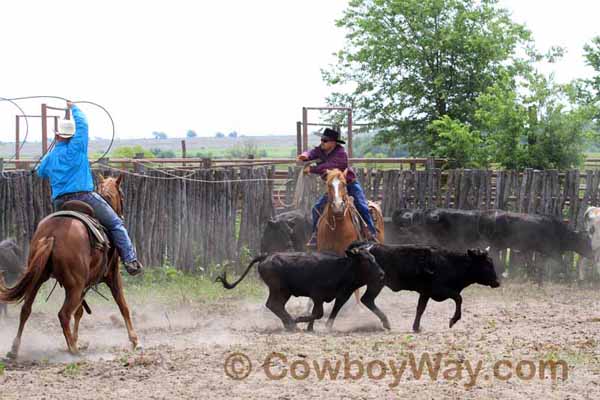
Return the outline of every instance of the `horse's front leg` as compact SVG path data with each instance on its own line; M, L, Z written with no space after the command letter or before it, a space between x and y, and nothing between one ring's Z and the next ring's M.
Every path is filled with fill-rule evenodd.
M106 282L110 289L113 297L119 308L124 320L130 341L134 350L140 348L138 337L133 327L129 309L123 292L122 277L117 269L113 274L113 279L107 280Z

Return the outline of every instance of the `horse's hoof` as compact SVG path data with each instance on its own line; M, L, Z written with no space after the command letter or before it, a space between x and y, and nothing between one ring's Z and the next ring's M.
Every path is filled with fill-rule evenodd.
M140 343L136 343L135 345L134 343L132 347L134 352L144 353L144 348L142 344Z
M10 360L16 360L18 356L17 352L13 352L12 350L6 354L6 358Z
M383 328L386 330L391 330L391 326L390 326L389 322L384 322L383 324Z
M455 319L450 319L449 324L449 328L452 328L454 326L457 321L453 320Z

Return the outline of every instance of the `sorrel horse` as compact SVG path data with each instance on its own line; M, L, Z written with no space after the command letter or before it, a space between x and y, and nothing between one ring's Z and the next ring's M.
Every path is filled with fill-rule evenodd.
M79 353L77 347L79 323L85 310L91 313L84 300L85 294L90 287L101 282L105 283L110 289L124 319L130 340L134 349L138 348L139 341L132 324L129 308L124 297L122 280L119 270L118 254L113 246L107 254L103 251L92 247L86 226L79 220L62 216L43 220L36 229L31 242L27 268L19 281L10 289L5 286L4 281L0 278L0 302L14 303L24 301L21 311L18 331L7 357L15 359L18 355L23 330L38 291L44 282L53 277L66 290L64 303L58 314L69 352L73 354ZM122 176L105 178L100 176L98 192L113 208L118 215L123 214L123 196L120 187ZM70 321L74 315L74 326L71 332Z
M355 222L361 218L355 206L352 198L348 194L346 186L347 182L346 179L347 169L343 172L337 169L327 170L326 182L327 184L327 196L328 200L317 226L317 251L332 251L341 256L343 256L349 245L353 242L362 239L360 229ZM377 231L377 240L382 244L384 239L384 223L383 216L379 207L375 202L368 202L370 211ZM357 303L359 299L359 289L355 293Z
M354 205L352 198L348 195L346 187L346 176L347 170L343 172L337 169L327 170L326 184L327 182L327 196L328 200L317 226L317 251L332 251L339 255L344 255L345 251L352 242L360 239L361 234L353 221L353 217L360 219L358 211ZM378 205L369 201L369 206L377 231L377 240L382 244L384 239L384 230L383 217Z

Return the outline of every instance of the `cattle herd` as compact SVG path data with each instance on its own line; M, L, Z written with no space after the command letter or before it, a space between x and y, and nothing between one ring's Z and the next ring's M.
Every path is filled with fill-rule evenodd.
M499 277L507 276L503 263L493 261L491 255L508 248L512 251L534 252L559 260L564 252L571 251L596 262L600 251L600 208L589 207L584 216L585 232L576 232L562 221L552 216L522 214L499 210L415 209L398 210L393 214L392 223L397 235L392 235L393 244L355 242L348 249L344 257L323 253L307 253L303 247L310 235L310 219L298 211L284 212L268 222L262 238L261 250L264 254L254 259L240 279L230 285L224 274L217 279L228 289L234 288L246 275L254 263L258 263L258 273L270 290L266 306L281 319L286 329L295 329L297 323L308 322L307 330L312 330L314 321L323 316L323 303L336 300L326 326L331 327L340 308L348 299L353 290L366 285L366 291L360 301L380 318L384 328L389 329L388 318L375 304L375 299L385 285L393 291L408 290L418 292L419 296L413 330L418 333L422 315L429 300L441 301L452 299L457 307L449 322L449 328L461 319L462 290L473 283L495 288L501 285ZM311 313L294 318L285 310L285 304L291 296L309 297L314 303Z

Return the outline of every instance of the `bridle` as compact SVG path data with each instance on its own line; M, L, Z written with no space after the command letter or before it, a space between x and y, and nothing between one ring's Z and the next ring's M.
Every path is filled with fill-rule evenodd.
M328 217L326 220L327 225L331 231L335 231L337 226L336 220L345 218L350 209L348 205L349 199L347 193L340 195L339 192L339 186L343 183L341 179L336 176L328 184L328 202L326 208L324 212ZM333 200L339 196L341 200L339 208L341 208L341 212L333 210ZM333 186L333 195L332 197L331 188Z

